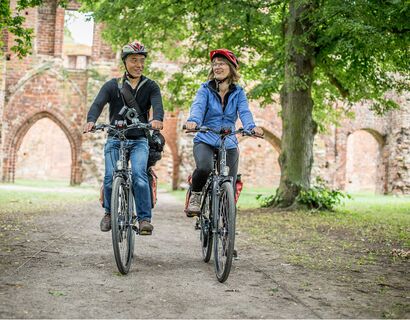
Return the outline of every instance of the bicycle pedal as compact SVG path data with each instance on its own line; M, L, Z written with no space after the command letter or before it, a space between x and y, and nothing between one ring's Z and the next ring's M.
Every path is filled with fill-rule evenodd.
M199 226L199 221L197 220L195 224L194 230L195 229L196 230L200 230L201 228L200 224Z

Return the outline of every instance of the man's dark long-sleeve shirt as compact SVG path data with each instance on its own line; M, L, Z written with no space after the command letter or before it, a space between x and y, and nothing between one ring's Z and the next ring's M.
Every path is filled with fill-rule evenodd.
M116 78L114 78L105 83L100 90L92 105L91 106L87 116L87 122L93 122L95 123L102 112L104 107L108 103L109 105L109 118L111 124L115 124L115 120L124 120L118 113L124 105L118 86L118 82ZM143 76L142 76L139 83L135 89L130 88L142 112L142 121L147 123L151 105L153 108L153 120L163 121L164 113L160 89L156 82ZM140 129L134 129L127 132L127 138L132 139L140 137L145 135L144 131ZM123 84L129 86L127 82Z

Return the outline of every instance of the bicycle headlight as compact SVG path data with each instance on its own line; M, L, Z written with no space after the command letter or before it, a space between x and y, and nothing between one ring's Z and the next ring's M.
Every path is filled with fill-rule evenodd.
M119 170L123 170L123 165L121 160L118 160L117 163L117 169Z

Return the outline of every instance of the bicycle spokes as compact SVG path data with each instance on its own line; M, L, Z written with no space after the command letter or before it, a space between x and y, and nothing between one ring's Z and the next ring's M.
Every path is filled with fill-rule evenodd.
M219 209L217 214L215 242L215 266L217 278L220 282L224 282L228 277L231 268L233 255L235 234L235 208L232 185L231 182L224 182L221 186L220 190L219 205Z
M129 268L132 260L133 250L134 234L131 225L131 219L132 219L129 208L128 190L124 179L120 177L116 177L114 180L111 202L112 206L112 236L115 260L116 260L117 266L120 272L124 274L128 273Z

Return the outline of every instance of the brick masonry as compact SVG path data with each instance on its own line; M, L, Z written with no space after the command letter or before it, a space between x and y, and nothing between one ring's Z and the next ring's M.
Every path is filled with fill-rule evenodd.
M87 69L68 69L64 64L63 49L64 9L56 5L56 1L48 0L40 7L25 10L25 25L35 30L34 53L19 61L9 49L13 43L12 35L5 33L4 53L0 62L0 169L2 181L11 182L17 177L68 177L72 185L84 182L101 183L104 165L103 150L105 134L81 134L89 106L102 84L108 79L120 74L118 57L101 38L102 25L95 25L92 55ZM342 126L330 128L328 133L316 136L314 147L314 165L312 173L312 180L317 176L324 178L332 186L349 190L367 190L381 193L410 194L410 94L394 97L401 107L399 111L390 112L382 118L373 115L368 109L369 103L364 102L354 105L355 119L343 121ZM265 130L266 140L240 139L241 156L239 167L246 185L277 187L280 179L278 157L280 152L281 120L279 116L279 106L275 104L262 109L252 102L251 107L256 123ZM156 169L161 182L171 184L173 188L186 186L185 179L193 171L192 146L192 137L183 133L181 127L187 117L187 111L166 112L164 135L168 141L162 160L157 164ZM76 10L80 6L74 1L70 1L67 9ZM106 110L100 118L100 122L108 119ZM16 0L12 0L11 7L15 7Z

